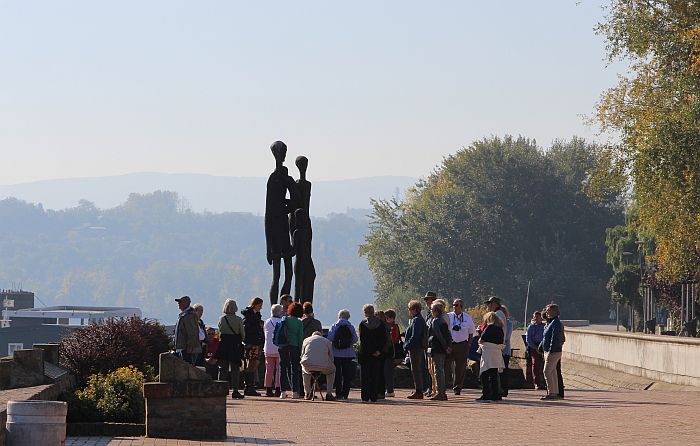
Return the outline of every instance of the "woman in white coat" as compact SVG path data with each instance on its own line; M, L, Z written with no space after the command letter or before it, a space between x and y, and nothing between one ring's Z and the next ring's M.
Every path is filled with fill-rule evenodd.
M480 370L480 377L482 385L482 396L476 401L499 401L502 399L499 379L499 373L503 371L504 367L503 354L504 346L504 330L503 323L499 317L493 312L489 312L484 315L484 320L487 324L480 337L479 342L479 352L481 353Z

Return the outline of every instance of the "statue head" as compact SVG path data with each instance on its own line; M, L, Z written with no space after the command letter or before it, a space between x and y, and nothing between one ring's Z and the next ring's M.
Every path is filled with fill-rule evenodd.
M298 156L295 161L295 163L301 174L303 176L305 175L308 165L308 159L304 156Z
M283 162L286 156L287 148L286 144L281 141L276 141L270 146L271 152L272 150L273 155L278 162Z

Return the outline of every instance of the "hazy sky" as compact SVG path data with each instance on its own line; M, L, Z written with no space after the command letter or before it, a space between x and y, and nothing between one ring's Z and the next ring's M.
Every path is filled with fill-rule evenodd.
M615 84L617 68L605 68L604 43L592 28L603 16L602 1L572 0L530 1L243 1L0 1L0 152L3 166L0 185L61 177L109 175L140 171L191 172L239 176L267 176L275 164L267 147L278 138L289 144L289 159L303 153L310 158L310 179L336 179L378 175L426 175L445 156L476 139L489 135L524 134L547 146L553 138L594 137L596 133L582 122L603 90Z

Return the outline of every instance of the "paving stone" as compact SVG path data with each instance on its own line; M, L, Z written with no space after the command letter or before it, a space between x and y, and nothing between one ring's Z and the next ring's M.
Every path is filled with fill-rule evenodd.
M358 392L353 391L348 402L288 400L261 397L227 402L227 439L219 441L191 441L144 438L69 438L65 446L141 446L257 444L351 445L384 443L429 444L455 444L450 429L456 422L461 444L516 443L525 435L539 444L697 444L697 409L700 405L700 392L568 390L566 400L546 402L538 400L543 392L514 390L503 403L476 403L477 391L464 391L460 397L448 394L449 400L444 402L406 400L407 391L397 391L397 397L373 404L360 402ZM499 420L506 425L506 429L485 429L485 420ZM431 429L427 420L440 420L441 429Z

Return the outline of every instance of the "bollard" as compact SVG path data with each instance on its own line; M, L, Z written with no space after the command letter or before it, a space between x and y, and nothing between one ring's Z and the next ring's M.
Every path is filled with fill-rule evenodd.
M11 401L7 402L6 442L7 446L34 446L38 445L53 446L64 446L66 437L66 424L67 406L66 402L30 400L31 401Z

